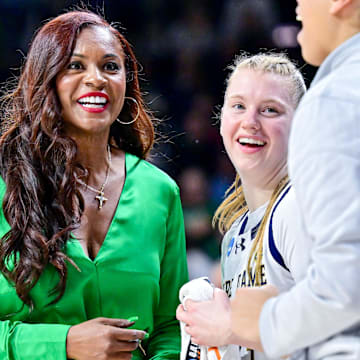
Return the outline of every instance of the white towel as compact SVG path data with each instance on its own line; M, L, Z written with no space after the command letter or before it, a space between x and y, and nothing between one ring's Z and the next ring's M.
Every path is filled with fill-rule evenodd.
M185 332L185 323L180 322L181 330L181 353L180 360L235 360L240 359L239 347L236 345L230 345L219 347L212 347L200 346L192 342L190 335ZM200 277L202 278L195 279L182 286L179 293L180 302L181 302L186 311L185 301L189 299L196 301L205 301L213 298L214 286L207 277Z

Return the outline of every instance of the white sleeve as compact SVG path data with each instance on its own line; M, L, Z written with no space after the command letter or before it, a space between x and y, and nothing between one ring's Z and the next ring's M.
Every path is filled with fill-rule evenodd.
M296 194L306 231L312 239L311 262L306 273L306 277L287 292L266 302L263 308L260 319L260 336L266 354L271 357L282 356L311 345L360 322L360 289L358 285L360 269L360 123L358 105L345 101L314 97L297 113L290 139L289 161L290 175Z
M299 282L306 274L306 270L309 264L310 249L312 245L312 242L310 238L305 232L304 226L302 222L301 215L293 187L292 186L275 211L273 219L274 242L277 249L281 255L285 265L290 272L295 282Z

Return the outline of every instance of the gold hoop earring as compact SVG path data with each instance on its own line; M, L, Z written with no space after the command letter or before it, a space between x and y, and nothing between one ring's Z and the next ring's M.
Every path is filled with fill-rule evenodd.
M135 104L136 102L137 108L138 110L135 118L128 122L125 122L117 118L116 121L117 121L121 124L124 125L128 125L134 123L138 118L140 114L140 107L136 99L132 97L125 97L125 99L128 99L134 102Z

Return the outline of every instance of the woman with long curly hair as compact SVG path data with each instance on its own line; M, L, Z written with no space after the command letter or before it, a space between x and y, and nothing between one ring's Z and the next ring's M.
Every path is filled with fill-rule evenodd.
M2 102L2 133L0 141L0 195L2 202L0 218L0 295L0 357L10 359L131 359L150 358L177 359L179 352L179 329L175 316L178 289L187 279L183 223L178 187L169 177L145 160L153 145L154 131L151 114L146 108L139 89L137 62L133 52L125 37L100 16L88 11L73 11L59 16L48 22L39 30L33 40L16 87L5 95Z

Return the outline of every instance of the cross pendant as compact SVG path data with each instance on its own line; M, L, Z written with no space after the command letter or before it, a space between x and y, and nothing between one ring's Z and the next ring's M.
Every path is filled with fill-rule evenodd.
M99 192L99 194L94 198L99 201L99 204L98 209L102 209L103 205L103 203L105 203L108 199L104 196L104 192Z

